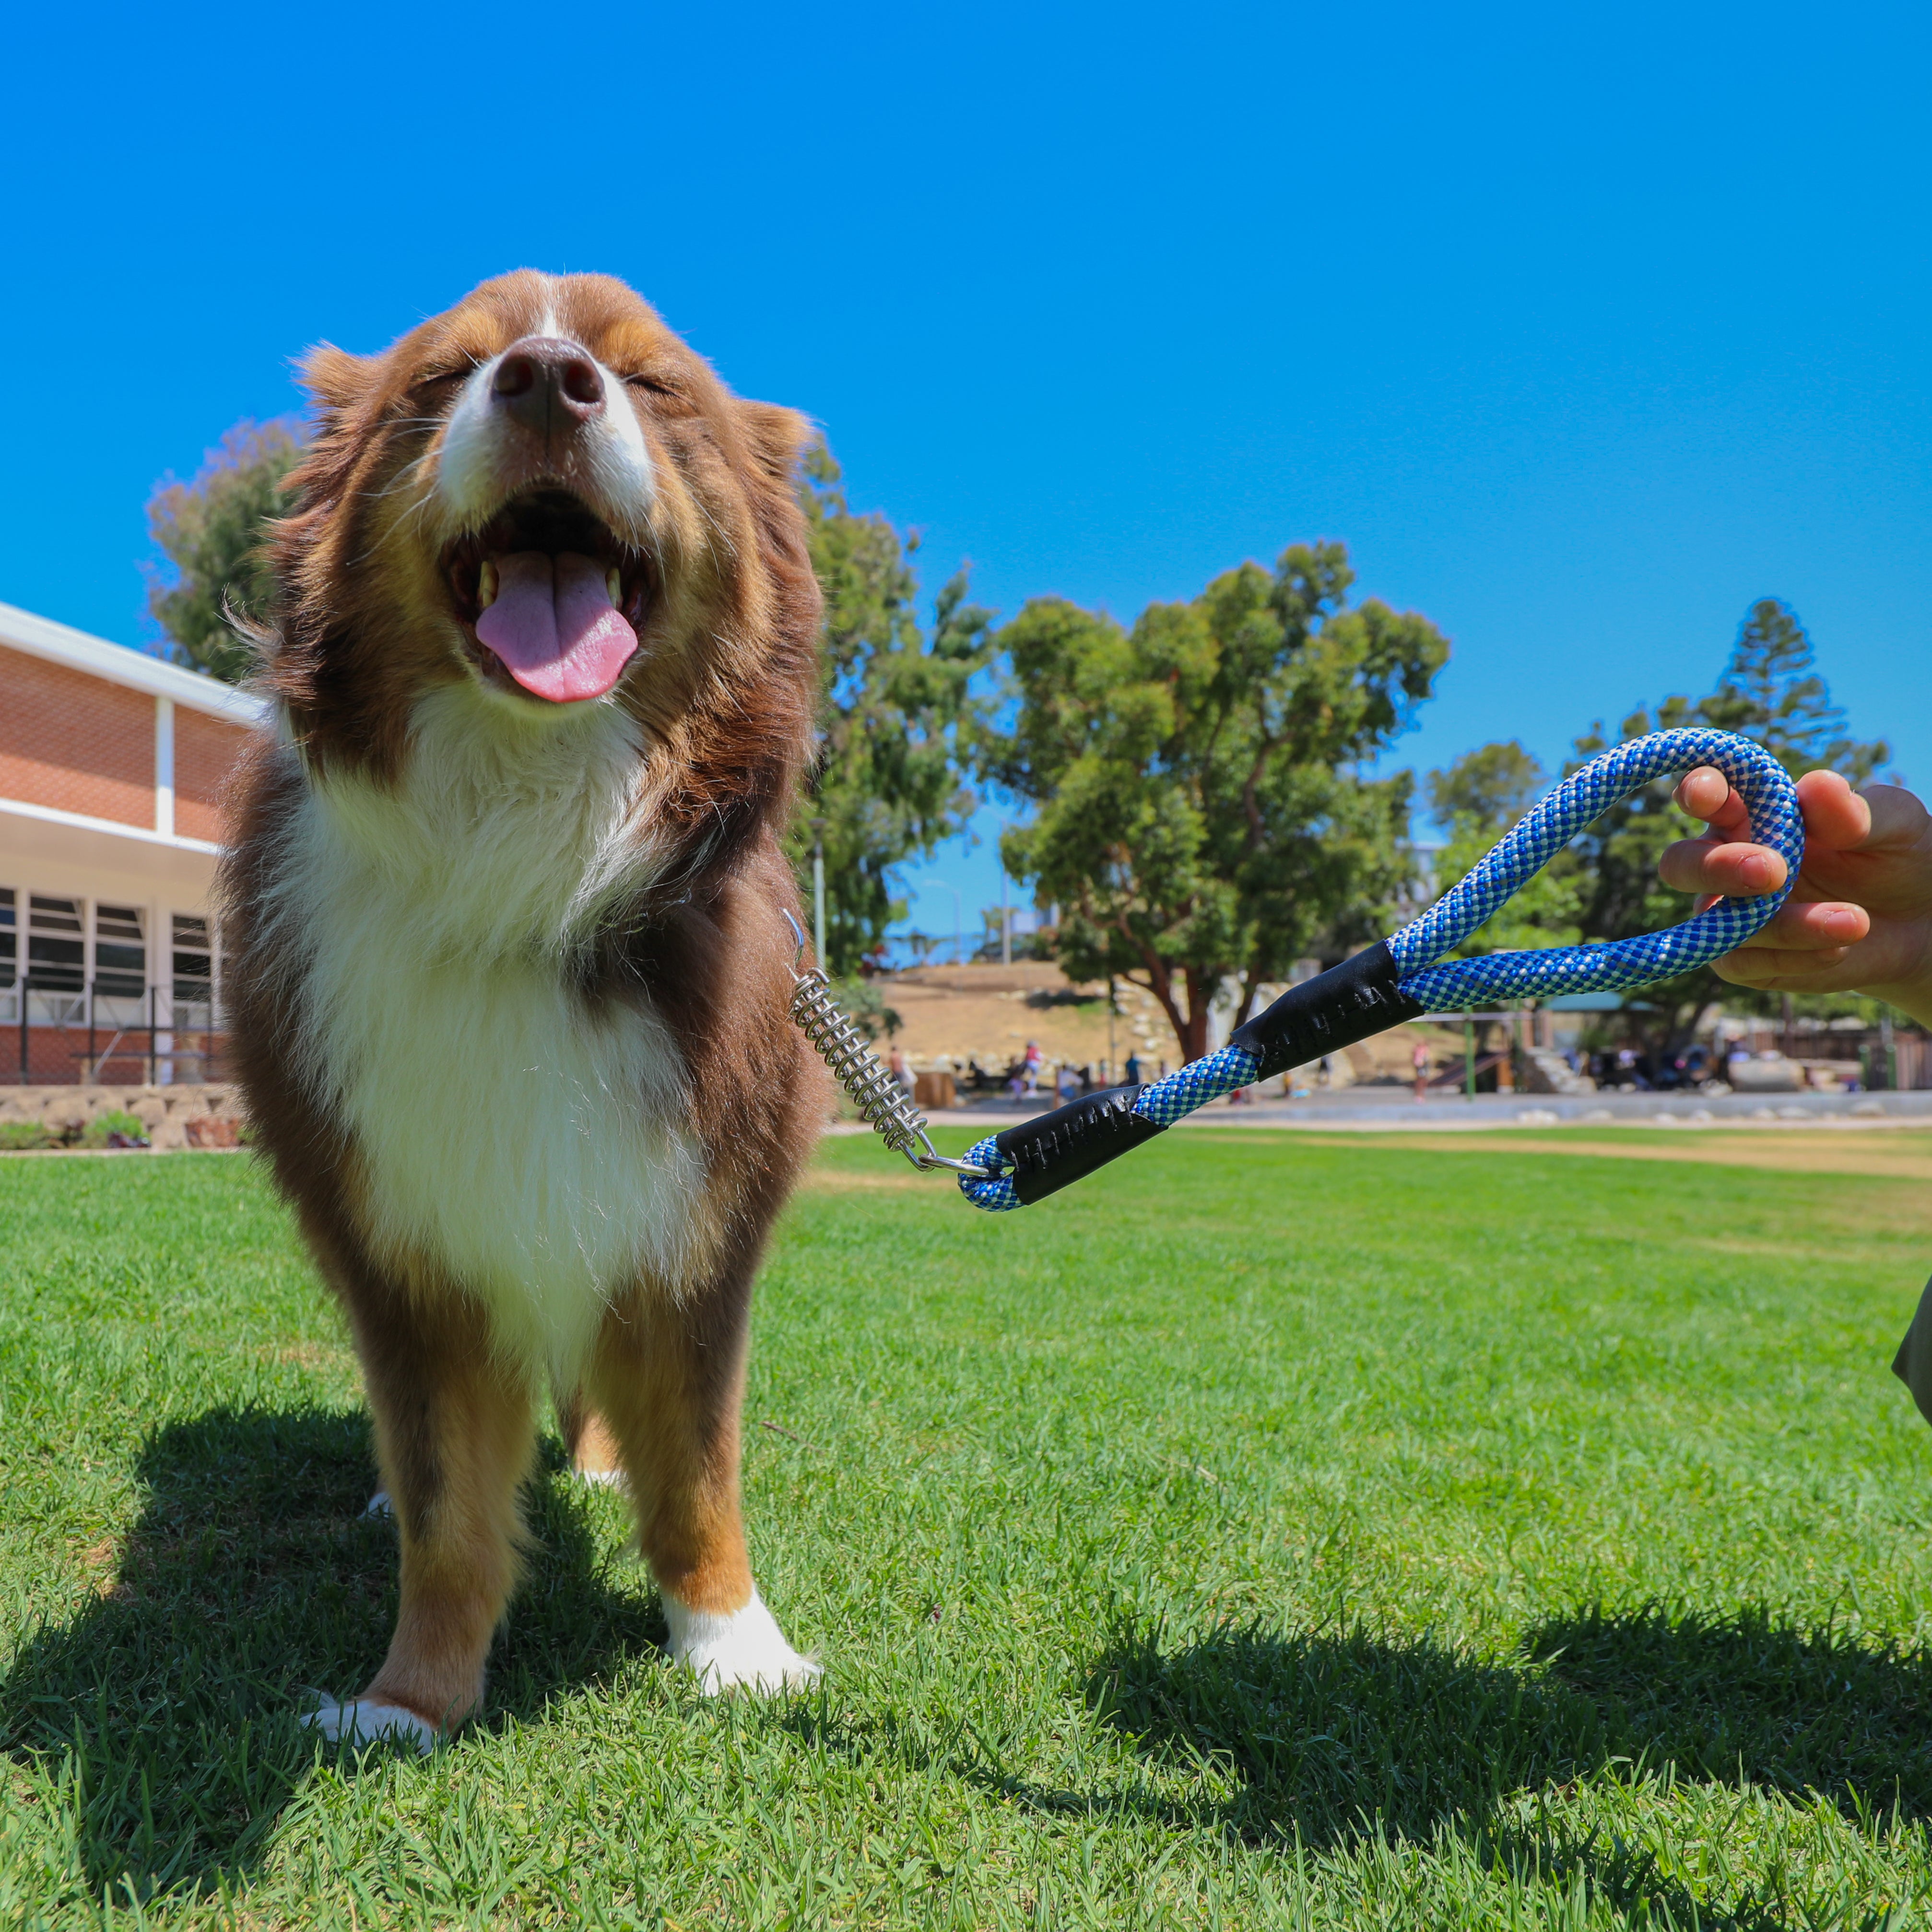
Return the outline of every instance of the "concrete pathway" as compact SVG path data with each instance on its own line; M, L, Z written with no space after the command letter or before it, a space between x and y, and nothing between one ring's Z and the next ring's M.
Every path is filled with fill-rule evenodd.
M1772 1096L1603 1093L1579 1096L1514 1095L1432 1096L1418 1104L1408 1089L1357 1088L1293 1101L1271 1100L1239 1107L1219 1102L1187 1118L1182 1126L1352 1132L1451 1133L1498 1129L1636 1126L1778 1129L1932 1128L1932 1091L1840 1094L1807 1092ZM934 1125L974 1127L988 1132L1051 1109L1045 1099L1033 1102L999 1102L938 1112L929 1118Z

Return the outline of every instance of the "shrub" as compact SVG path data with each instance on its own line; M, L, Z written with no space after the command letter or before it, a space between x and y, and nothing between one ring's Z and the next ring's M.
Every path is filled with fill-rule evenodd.
M0 1151L17 1151L35 1150L52 1146L56 1138L44 1124L38 1121L10 1120L0 1123Z
M144 1124L130 1112L111 1110L97 1115L87 1123L81 1134L81 1144L91 1149L116 1147L148 1147L150 1144Z

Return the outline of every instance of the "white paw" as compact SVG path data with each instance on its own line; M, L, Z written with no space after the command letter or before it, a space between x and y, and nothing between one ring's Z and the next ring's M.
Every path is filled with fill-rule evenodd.
M386 1519L393 1516L394 1512L390 1496L387 1491L380 1490L373 1495L362 1514L364 1518Z
M673 1658L694 1672L707 1695L740 1688L769 1693L806 1688L821 1675L821 1666L794 1651L754 1588L748 1603L736 1612L718 1613L691 1610L668 1591L663 1594Z
M344 1702L325 1699L316 1708L304 1714L301 1721L333 1740L363 1746L386 1739L424 1754L433 1750L438 1740L437 1730L426 1720L405 1708L378 1700L363 1699Z
M621 1492L628 1493L629 1487L628 1479L624 1471L618 1468L598 1470L578 1468L572 1472L578 1480L590 1486L607 1487Z

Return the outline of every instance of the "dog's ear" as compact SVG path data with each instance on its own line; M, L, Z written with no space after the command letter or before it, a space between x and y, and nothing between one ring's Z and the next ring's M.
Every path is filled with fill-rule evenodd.
M814 438L812 426L800 412L779 406L735 398L734 408L737 422L752 458L766 476L790 488L801 454Z
M310 350L298 363L298 380L319 405L325 418L346 415L376 383L379 358L358 356L324 342Z

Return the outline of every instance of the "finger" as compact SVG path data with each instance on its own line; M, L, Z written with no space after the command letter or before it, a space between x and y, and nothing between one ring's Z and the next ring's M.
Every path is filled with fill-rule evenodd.
M1748 815L1742 798L1733 790L1724 774L1710 766L1694 768L1679 783L1675 795L1678 804L1690 815L1706 821L1718 833L1733 837L1748 831Z
M1798 781L1797 787L1808 842L1838 850L1856 850L1874 838L1874 815L1871 802L1852 790L1848 781L1838 772L1820 770L1808 773ZM1910 800L1896 788L1874 788L1874 790ZM1884 808L1889 818L1894 808L1888 800Z
M1807 902L1790 900L1770 921L1743 945L1757 950L1817 950L1856 945L1868 937L1872 926L1869 913L1856 904L1834 902Z
M1744 950L1729 955L1714 963L1720 979L1756 990L1819 993L1855 990L1864 976L1847 949L1840 948L1823 953Z
M1778 890L1784 882L1788 872L1784 857L1768 848L1748 843L1699 839L1680 841L1666 848L1659 860L1658 872L1664 884L1676 890L1742 897L1758 896Z
M1874 784L1862 794L1854 794L1853 803L1864 806L1869 827L1857 845L1905 847L1916 844L1924 850L1932 832L1932 818L1922 800L1911 791L1898 786Z

